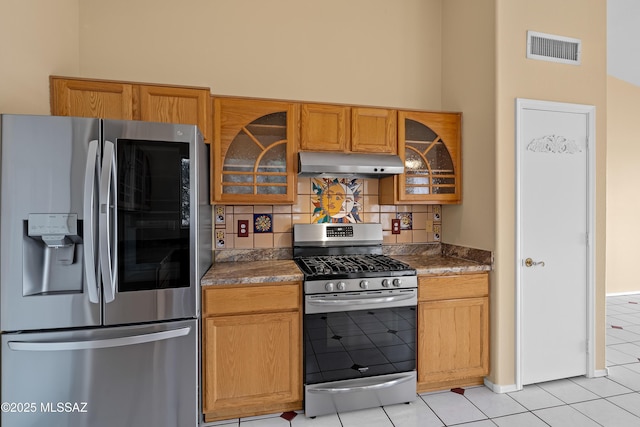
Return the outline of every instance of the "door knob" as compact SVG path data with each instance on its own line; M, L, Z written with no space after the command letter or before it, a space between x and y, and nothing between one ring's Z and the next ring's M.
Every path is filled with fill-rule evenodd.
M526 267L538 266L544 267L545 265L544 261L535 262L530 258L526 258L528 259L525 259L524 263Z

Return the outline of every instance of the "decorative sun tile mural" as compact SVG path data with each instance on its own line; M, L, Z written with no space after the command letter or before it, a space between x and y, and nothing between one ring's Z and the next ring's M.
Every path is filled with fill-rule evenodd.
M314 207L312 218L312 223L351 223L362 222L360 215L362 206L361 199L362 187L363 183L360 179L338 178L314 178L312 181L312 193L311 201Z

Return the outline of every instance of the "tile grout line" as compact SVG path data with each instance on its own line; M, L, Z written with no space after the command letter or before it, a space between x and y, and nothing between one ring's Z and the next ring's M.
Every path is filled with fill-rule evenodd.
M418 396L431 411L445 427L447 426L443 419L439 416L436 412L426 401L421 394L417 394Z

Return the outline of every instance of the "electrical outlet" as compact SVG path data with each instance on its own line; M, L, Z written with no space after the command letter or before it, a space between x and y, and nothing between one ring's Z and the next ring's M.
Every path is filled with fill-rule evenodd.
M391 229L392 234L400 234L401 227L400 220L401 219L391 219L391 224L392 222Z
M249 221L247 220L238 220L237 229L237 233L238 237L248 237L249 233L248 226Z

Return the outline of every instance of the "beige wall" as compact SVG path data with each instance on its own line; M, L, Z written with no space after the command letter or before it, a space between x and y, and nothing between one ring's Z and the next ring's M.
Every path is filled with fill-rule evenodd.
M496 186L497 207L496 222L496 255L492 299L494 319L499 324L492 329L493 347L501 361L492 372L492 381L498 384L509 384L514 382L513 340L515 256L515 212L514 123L516 98L527 98L596 105L596 323L597 327L596 348L597 369L605 369L604 327L605 323L605 262L606 144L607 140L606 127L606 2L599 0L565 0L560 3L554 0L496 0L497 93ZM525 56L526 30L532 30L578 38L583 42L582 66L574 66L543 61L528 60Z
M471 247L489 250L495 250L495 134L495 97L495 0L448 0L443 3L443 76L442 86L444 110L462 111L462 138L462 176L463 204L443 206L443 236L447 243L460 244Z
M79 49L78 0L0 0L0 83L0 113L21 114L50 114L48 75L53 74L75 74L79 72Z
M607 82L607 210L616 214L609 215L607 223L607 293L631 293L640 291L637 276L638 251L637 246L640 237L640 222L637 215L640 210L640 200L638 186L640 179L640 169L637 162L640 157L640 103L640 87L609 75Z
M441 0L405 0L398 2L383 0L329 0L318 2L302 2L298 0L185 0L82 0L80 4L81 76L208 86L217 94L433 109L440 109Z
M443 108L463 112L462 140L463 204L443 207L443 242L494 251L496 251L496 132L496 79L495 0L447 0L443 4ZM498 385L502 381L507 385L513 382L512 375L497 375L500 371L513 372L513 331L510 327L513 323L512 307L515 301L504 298L493 273L491 273L491 371L490 378ZM500 167L510 167L508 162ZM497 263L496 268L503 267Z

